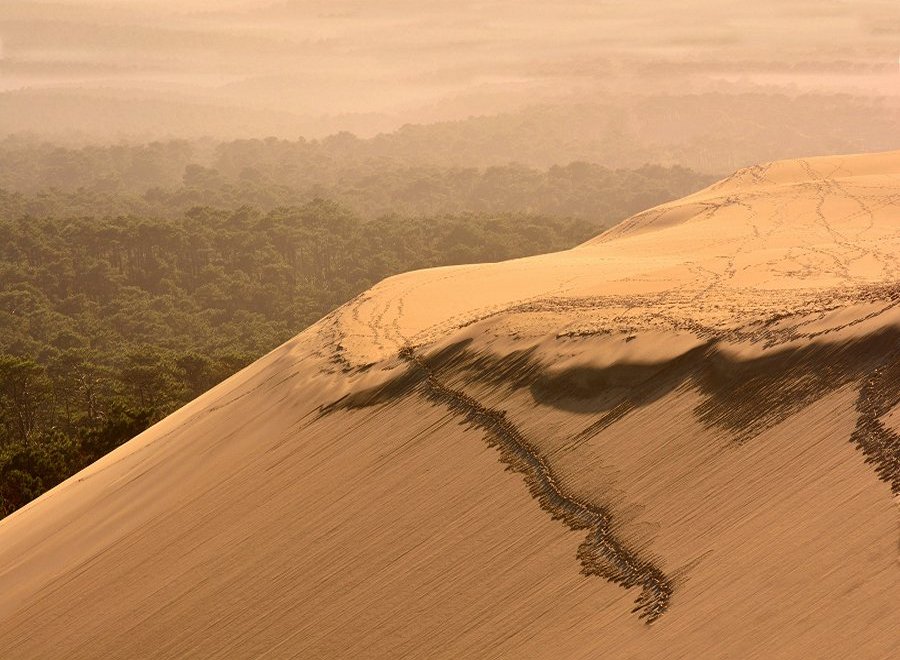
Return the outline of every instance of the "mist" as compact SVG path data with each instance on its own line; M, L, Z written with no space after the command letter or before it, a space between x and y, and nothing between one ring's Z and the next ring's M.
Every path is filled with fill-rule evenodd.
M581 108L580 115L606 122L609 116L595 108L627 99L759 93L790 98L808 94L862 100L876 119L896 108L900 85L897 64L900 6L886 2L732 2L629 2L439 1L422 4L405 0L324 2L313 0L150 1L68 0L45 2L5 0L0 10L0 134L28 132L62 141L91 142L208 136L223 139L266 136L315 138L345 130L364 138L410 125L525 112L534 107Z

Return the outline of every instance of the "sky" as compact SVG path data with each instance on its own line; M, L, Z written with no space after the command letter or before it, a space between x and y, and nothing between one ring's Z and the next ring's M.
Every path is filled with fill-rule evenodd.
M900 96L900 2L875 0L758 0L754 2L695 0L563 1L503 0L277 0L1 0L0 5L0 116L9 124L28 119L25 107L70 103L74 113L96 107L96 99L145 99L153 103L211 107L259 116L304 118L312 132L346 128L365 135L411 122L427 122L503 112L536 103L576 103L612 94L669 93L770 86L793 92L813 89L873 96Z

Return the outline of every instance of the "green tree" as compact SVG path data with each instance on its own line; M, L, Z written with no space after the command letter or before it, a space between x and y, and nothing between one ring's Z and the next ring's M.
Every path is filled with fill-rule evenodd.
M48 413L47 405L50 392L50 386L44 368L31 359L2 354L0 358L0 408L7 435L25 443L29 442L38 430L42 417Z

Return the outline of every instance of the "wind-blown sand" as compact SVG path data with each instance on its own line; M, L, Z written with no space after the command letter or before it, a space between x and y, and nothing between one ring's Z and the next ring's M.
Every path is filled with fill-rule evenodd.
M690 197L642 213L574 250L508 262L427 270L388 279L0 524L0 658L170 657L897 657L900 653L900 446L900 157L898 153L781 162L747 169Z

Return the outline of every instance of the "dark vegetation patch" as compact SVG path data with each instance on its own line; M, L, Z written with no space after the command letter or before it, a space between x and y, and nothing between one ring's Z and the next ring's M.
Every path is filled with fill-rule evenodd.
M12 512L385 277L412 269L513 258L572 247L639 209L683 195L711 181L684 168L649 167L618 171L584 162L540 171L516 165L485 168L437 167L351 158L332 143L317 146L273 140L252 140L218 145L178 142L69 149L24 138L0 139L0 517Z
M571 247L595 232L584 221L532 216L462 216L397 218L366 222L339 206L322 200L265 213L248 207L233 212L199 207L174 220L132 217L0 218L0 516L8 514L289 338L347 300L387 276L412 269L471 261L489 261Z

